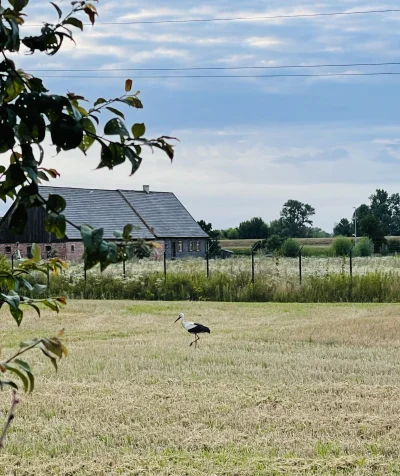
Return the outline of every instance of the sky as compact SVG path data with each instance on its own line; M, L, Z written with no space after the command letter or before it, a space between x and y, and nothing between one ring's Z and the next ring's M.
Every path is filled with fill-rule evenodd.
M123 93L124 78L132 78L144 104L144 110L126 110L127 123L146 122L148 138L163 135L178 137L173 165L164 155L147 153L139 171L131 178L128 163L113 170L95 170L99 160L99 150L95 147L85 156L78 151L63 153L56 157L50 139L45 146L46 156L45 165L55 167L62 175L54 185L100 188L140 189L147 183L153 191L173 191L196 220L204 219L216 228L234 227L244 220L258 215L268 222L276 218L288 198L307 202L317 209L313 224L329 232L342 217L351 217L354 207L364 203L377 188L383 188L391 193L400 192L400 96L398 92L400 76L253 78L146 78L142 76L212 74L235 75L300 74L346 72L400 72L400 65L306 69L163 72L115 70L131 68L168 68L268 66L395 62L400 54L400 13L225 22L112 25L102 23L143 21L266 16L358 11L399 8L397 1L369 3L356 0L327 0L319 2L303 0L272 0L230 0L206 1L180 0L141 2L133 0L111 1L96 3L99 13L97 25L75 34L76 46L67 41L57 56L18 54L14 59L18 66L46 77L45 84L52 93L76 92L94 101L97 97L117 97ZM33 25L58 19L49 2L31 1L24 30L28 36L39 29ZM74 72L73 69L95 69L101 72ZM67 12L69 3L64 0L58 3Z

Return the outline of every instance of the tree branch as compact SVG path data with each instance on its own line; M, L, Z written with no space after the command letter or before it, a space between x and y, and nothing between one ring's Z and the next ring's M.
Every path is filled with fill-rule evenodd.
M18 351L18 352L3 363L8 364L10 363L15 359L26 352L36 347L40 342L40 340L37 341L37 342L30 346Z
M15 412L16 408L20 401L19 401L17 397L17 393L15 389L13 389L12 392L12 400L10 409L0 437L0 450L4 448L4 443L6 435L7 432L15 416Z

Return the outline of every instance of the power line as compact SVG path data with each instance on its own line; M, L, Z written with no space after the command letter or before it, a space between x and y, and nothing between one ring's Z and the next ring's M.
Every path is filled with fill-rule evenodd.
M382 10L352 11L353 12L331 12L323 13L301 14L265 16L241 17L214 18L204 19L186 19L180 20L176 19L166 20L143 20L123 22L98 22L99 25L128 25L151 24L165 24L188 23L226 22L237 21L246 21L269 20L280 19L303 18L325 17L359 15L393 13L399 13L400 9L384 9ZM43 26L38 24L27 24L27 26ZM85 25L91 26L91 23L85 23Z
M347 73L335 73L313 74L298 74L254 75L168 75L138 76L134 79L167 79L210 78L274 78L295 77L299 78L318 77L335 77L346 76L350 77L359 76L395 76L400 75L400 72L377 72L365 73L349 72ZM126 79L126 76L113 76L77 75L42 75L42 78L56 78L60 79L69 78L92 79Z
M172 68L126 68L102 69L97 68L89 69L29 69L33 72L99 72L130 71L206 71L235 70L266 70L271 69L275 70L280 69L308 69L332 67L334 68L341 67L362 67L381 66L400 65L400 62L381 62L379 63L356 63L334 64L295 65L269 66L247 66L225 67L194 67Z

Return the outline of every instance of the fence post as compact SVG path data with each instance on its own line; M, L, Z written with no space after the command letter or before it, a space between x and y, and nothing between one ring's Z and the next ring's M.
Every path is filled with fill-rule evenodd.
M85 283L87 280L87 273L86 266L84 263L84 277Z
M301 286L302 284L302 253L303 245L299 250L299 280Z
M167 248L167 244L164 240L164 254L163 258L164 264L164 276L165 282L167 279L167 257L166 252Z
M256 251L262 246L262 242L260 240L253 245L251 249L252 267L252 284L256 283L255 282L255 251Z
M208 279L210 275L209 262L209 251L210 247L209 240L206 240L206 263L207 273L207 277Z
M123 279L126 279L126 261L124 258L123 263Z
M354 246L350 248L349 256L350 260L350 276L352 279L353 275L353 268L352 251Z
M256 283L255 282L255 267L254 254L254 250L253 247L251 251L252 267L252 284Z

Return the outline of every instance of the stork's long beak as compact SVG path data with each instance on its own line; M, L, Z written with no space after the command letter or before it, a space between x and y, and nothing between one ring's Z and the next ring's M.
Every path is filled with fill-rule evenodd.
M182 318L179 316L174 323L175 323Z

